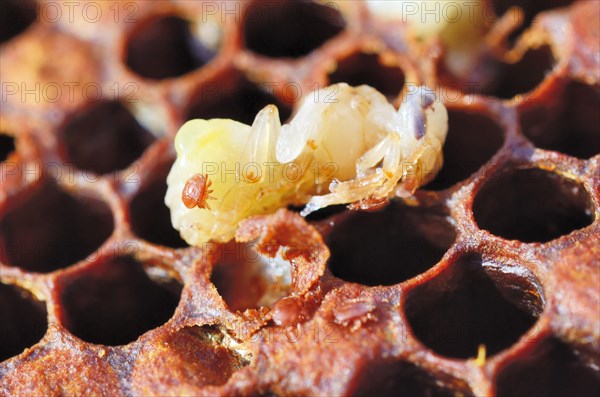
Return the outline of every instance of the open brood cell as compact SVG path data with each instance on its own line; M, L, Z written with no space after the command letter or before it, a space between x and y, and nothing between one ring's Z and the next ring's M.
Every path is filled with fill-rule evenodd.
M557 99L546 104L542 103L533 105L523 109L520 113L520 117L522 133L538 148L555 151L582 159L588 159L600 153L600 116L596 110L600 107L600 85L591 85L576 81L569 81L562 91Z
M587 226L593 222L593 205L589 195L582 185L552 172L534 168L509 170L494 178L490 178L475 197L473 205L473 215L479 227L506 239L518 240L522 242L547 242Z
M202 67L213 58L215 54L214 49L202 43L201 39L195 36L190 22L175 15L164 15L148 19L138 24L134 31L130 34L125 56L125 62L130 69L142 77L154 80L178 77Z
M15 151L15 138L7 134L0 133L0 162L3 162L8 159L11 154Z
M539 283L527 269L519 266L496 263L474 253L465 253L456 259L434 278L412 290L406 300L405 308L409 324L416 337L427 347L439 354L447 357L464 359L477 357L480 346L484 347L487 356L491 356L511 346L526 334L542 311L543 294Z
M370 212L346 212L331 219L332 226L327 235L326 242L331 252L328 266L333 275L343 280L371 286L378 285L392 285L400 283L423 273L440 261L447 250L454 241L456 233L453 226L448 220L443 208L430 208L412 207L396 202L392 202L382 210Z
M411 364L400 362L394 362L370 367L364 374L364 386L360 383L354 395L359 396L365 395L374 396L390 396L394 395L401 396L433 396L446 397L455 396L457 392L451 389L444 388L438 384L435 377L423 370ZM473 394L462 391L462 395L469 396Z
M9 198L3 209L3 213L0 219L0 240L2 247L2 262L31 272L46 273L72 265L92 255L113 233L114 221L109 206L90 192L67 189L55 180L46 178L27 188L20 198Z
M361 52L357 52L337 62L335 70L331 71L328 76L329 84L332 84L344 82L352 86L358 86L364 84L371 86L386 96L389 101L392 101L401 93L405 83L405 77L404 72L401 67L384 63L379 54L375 53Z
M268 91L270 86L252 82L240 72L234 69L226 69L212 81L205 81L198 85L189 100L184 112L184 120L197 119L228 118L251 125L257 113L268 104L275 104L279 111L280 119L283 123L291 114L291 110L288 105Z
M305 1L279 1L266 3L256 1L245 9L242 24L244 44L247 49L263 56L275 58L297 58L307 55L338 34L344 29L345 21L336 7Z
M543 2L531 1L527 1L523 2L511 0L492 0L492 4L493 10L499 18L512 8L519 7L522 13L516 15L516 21L519 25L518 29L511 34L510 39L514 41L521 34L535 21L539 13L570 5L576 0L552 0Z
M60 142L64 149L65 162L74 164L79 170L88 171L101 175L125 169L142 155L145 150L154 140L154 136L143 127L139 123L134 116L121 101L101 101L91 103L73 115L59 128L58 135Z
M434 179L423 188L435 191L446 189L468 178L494 157L503 145L505 141L505 126L499 123L498 116L485 111L481 106L473 105L464 105L448 103L448 133L443 149L443 160L444 164Z
M44 303L39 301L29 292L13 285L0 284L0 332L2 336L0 340L0 361L3 361L11 357L20 353L25 349L35 345L44 335L48 326L46 308Z
M499 59L492 55L484 56L477 67L482 70L474 70L471 77L466 78L453 75L444 64L439 65L442 83L448 87L470 95L476 94L485 95L496 100L507 100L516 97L521 101L528 100L529 96L535 94L537 89L557 63L550 46L546 45L529 48L516 59L507 60Z
M8 0L3 4L3 8L0 19L2 28L0 28L0 43L6 42L21 33L36 21L36 7L34 1L22 1Z
M580 359L569 346L554 338L549 338L534 348L526 357L518 358L501 370L496 379L496 392L499 397L510 396L520 397L534 394L545 395L559 395L594 396L600 389L600 375L597 371L582 363Z
M161 285L150 279L143 266L131 256L116 252L106 257L100 258L89 271L72 280L66 281L61 294L61 306L64 311L64 322L68 330L86 342L113 346L126 344L134 341L146 331L159 327L170 319L178 303L181 286L174 280L165 285Z

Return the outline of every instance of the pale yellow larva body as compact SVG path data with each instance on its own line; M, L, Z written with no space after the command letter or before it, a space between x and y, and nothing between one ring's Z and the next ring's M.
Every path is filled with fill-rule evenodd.
M167 180L168 186L165 202L169 206L173 225L190 245L199 245L210 240L224 242L233 238L239 222L253 215L268 213L289 205L306 205L303 215L330 205L356 203L364 208L393 196L409 194L432 178L442 164L441 148L447 134L447 114L445 108L432 92L423 87L408 95L398 111L383 96L370 86L351 87L342 82L311 94L302 100L290 122L282 126L275 106L269 105L258 114L252 127L229 119L190 120L178 132L175 142L177 157ZM198 174L206 175L212 183L210 208L188 208L182 201L182 192L188 180Z

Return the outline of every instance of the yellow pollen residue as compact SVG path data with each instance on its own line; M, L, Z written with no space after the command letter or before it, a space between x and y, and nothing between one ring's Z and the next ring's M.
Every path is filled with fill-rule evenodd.
M479 367L483 367L486 363L486 348L485 344L480 344L478 347L477 358L476 356L475 362Z

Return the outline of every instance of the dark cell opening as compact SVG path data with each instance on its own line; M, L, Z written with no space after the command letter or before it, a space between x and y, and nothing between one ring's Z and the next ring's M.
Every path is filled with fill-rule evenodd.
M546 341L533 352L519 359L500 372L497 381L496 389L498 397L543 396L568 396L591 397L600 395L600 372L584 365L569 347L556 339L551 339Z
M484 89L482 93L487 95L494 96L505 99L509 99L518 94L524 94L530 92L538 86L555 65L555 59L549 46L543 46L535 49L531 49L526 52L521 60L514 64L503 64L499 65L500 72L496 80L489 83Z
M547 242L589 225L593 221L591 200L585 189L578 183L554 173L538 169L522 169L508 172L488 181L476 195L473 204L473 214L478 226L500 237L527 242Z
M396 98L399 94L404 86L405 80L404 72L401 68L388 66L382 63L382 62L377 54L361 53L357 53L339 62L335 71L329 75L329 79L330 83L336 83L345 82L352 86L357 86L365 84L375 88L390 100Z
M246 9L243 22L243 32L246 48L258 54L270 57L297 58L308 54L342 31L345 23L339 11L334 7L306 1L275 1L273 2L255 2Z
M455 239L455 231L441 210L430 208L410 207L394 201L382 210L377 212L360 212L350 211L332 219L334 224L326 238L326 242L331 252L329 267L332 273L343 280L371 286L380 285L393 285L407 280L428 270L438 262Z
M129 38L126 57L126 63L133 71L143 77L157 80L180 76L204 65L214 56L214 52L204 46L192 36L190 29L189 22L176 16L166 16L145 21L135 29Z
M557 108L539 107L521 114L522 130L525 136L532 141L535 146L544 149L558 151L582 159L587 159L600 153L600 107L600 86L591 86L577 82L571 82L567 87Z
M67 161L72 163L81 170L91 171L101 175L126 168L142 155L144 151L154 140L154 136L144 129L124 105L117 101L102 101L95 104L68 119L59 132L60 137L66 153Z
M521 25L516 31L512 33L509 39L514 42L519 35L531 25L538 15L538 13L555 8L563 7L572 4L575 0L547 0L543 1L535 0L494 0L492 3L496 16L501 17L509 8L517 6L524 12L523 19L520 21Z
M445 189L469 177L494 156L503 144L504 140L502 127L486 114L450 109L448 113L449 118L448 122L449 126L448 134L443 149L443 166L433 181L426 185L424 189L435 190Z
M510 99L519 94L525 95L519 101L527 101L527 93L534 93L536 88L553 68L555 64L555 59L549 46L545 45L538 48L529 49L520 60L513 64L505 63L496 59L490 58L481 60L478 66L480 70L475 71L473 75L487 76L483 78L461 79L453 76L442 68L442 78L447 86L463 91L468 94L479 94L497 97L503 99Z
M2 162L8 159L9 155L15 150L15 141L14 137L8 135L2 134L0 131L0 162Z
M186 111L186 120L193 119L229 118L250 125L259 111L267 105L275 104L279 111L280 119L284 121L292 114L290 108L268 92L256 86L238 74L219 82L209 82L201 86L192 99Z
M441 387L434 376L414 365L403 362L392 362L369 366L362 374L351 395L356 396L418 396L437 397L474 396L469 390L452 390Z
M475 254L465 255L434 279L418 287L409 293L405 306L407 317L413 333L423 344L437 353L448 357L465 359L477 357L480 344L485 346L487 357L511 346L533 326L542 309L541 292L536 281L525 268L517 272L504 272L497 270L508 265L484 263L481 257ZM527 278L520 274L528 274Z
M73 334L90 343L109 345L122 345L134 341L144 333L165 323L174 313L180 297L181 285L174 281L160 285L149 278L142 265L132 258L127 256L109 258L90 272L70 282L65 288L61 297L67 316L66 326Z
M149 183L142 187L132 200L130 205L131 219L131 225L134 232L140 237L150 242L172 248L182 248L188 246L171 224L169 209L164 202L167 189L166 179L170 169L171 163L163 165L153 172L152 179Z
M63 190L52 181L45 181L0 218L0 242L5 248L0 251L2 261L29 271L47 273L78 262L94 252L111 235L114 225L110 208L104 203L96 198L82 195L75 196Z
M38 301L29 293L17 287L3 284L0 283L0 336L0 362L21 353L24 349L32 346L38 342L44 335L47 329L47 317L46 308L43 303Z
M0 6L0 43L3 43L13 38L28 28L36 19L37 15L35 3L33 1L25 0L18 1L16 0L3 0Z

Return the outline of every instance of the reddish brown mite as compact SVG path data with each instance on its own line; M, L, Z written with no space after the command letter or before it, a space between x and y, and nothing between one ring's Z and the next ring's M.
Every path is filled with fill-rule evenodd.
M290 297L285 297L277 302L274 306L272 311L273 319L276 325L283 326L288 326L297 323L301 319L302 315L302 307L301 303L297 299Z
M207 202L208 199L217 199L209 194L213 192L213 190L208 190L212 183L209 179L207 174L204 175L200 174L195 174L187 180L182 192L182 202L186 207L191 209L195 207L201 208L211 209Z

